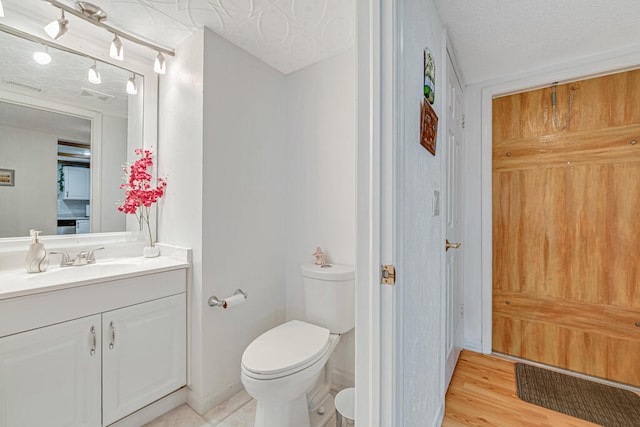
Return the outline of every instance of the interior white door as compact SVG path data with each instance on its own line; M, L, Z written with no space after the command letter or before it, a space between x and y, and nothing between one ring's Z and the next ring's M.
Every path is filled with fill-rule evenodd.
M462 177L461 158L463 131L463 95L462 88L449 55L447 55L447 63L446 84L447 88L446 133L445 193L444 216L446 222L445 231L446 240L445 271L445 384L445 392L448 387L462 347L463 335L463 295L462 258L463 254L461 222Z
M0 338L0 427L31 426L64 427L95 427L101 425L101 366L100 339L101 325L100 314Z

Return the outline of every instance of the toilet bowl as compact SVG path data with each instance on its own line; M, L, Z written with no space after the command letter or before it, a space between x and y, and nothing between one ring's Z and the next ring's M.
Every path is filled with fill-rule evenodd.
M326 328L295 320L281 325L265 333L252 342L242 355L241 380L246 390L257 402L255 427L310 426L309 410L306 394L314 385L327 361L339 341L339 335L330 333Z
M246 390L257 402L255 427L317 427L325 422L324 418L317 419L314 414L331 415L333 402L329 392L330 384L319 384L319 378L340 338L340 334L353 329L355 323L354 308L354 267L337 265L323 266L308 264L302 266L305 290L305 309L306 321L292 320L267 331L254 340L243 352L241 367L241 380ZM330 380L331 372L325 372L325 383ZM329 402L326 408L322 402ZM310 409L310 400L314 407Z

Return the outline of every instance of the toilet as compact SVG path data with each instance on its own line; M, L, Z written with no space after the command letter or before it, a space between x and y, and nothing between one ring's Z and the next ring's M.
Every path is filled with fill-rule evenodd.
M293 320L280 325L260 335L243 352L241 367L241 380L246 390L257 402L255 427L317 427L323 424L335 409L330 392L331 366L326 366L332 353L340 339L340 335L350 331L355 325L355 272L352 266L330 264L323 266L305 263L301 268L305 293L305 321Z

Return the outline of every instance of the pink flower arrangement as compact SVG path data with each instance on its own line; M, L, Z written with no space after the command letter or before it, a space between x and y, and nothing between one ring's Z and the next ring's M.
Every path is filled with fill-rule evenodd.
M125 201L122 205L118 206L118 210L127 214L135 214L139 222L141 231L144 223L148 231L150 247L155 246L152 237L150 223L150 207L164 195L164 191L167 184L166 180L162 178L157 178L157 185L152 187L153 176L146 170L153 165L153 155L150 150L136 149L135 154L141 157L132 164L124 168L126 183L121 185L120 188L125 190Z

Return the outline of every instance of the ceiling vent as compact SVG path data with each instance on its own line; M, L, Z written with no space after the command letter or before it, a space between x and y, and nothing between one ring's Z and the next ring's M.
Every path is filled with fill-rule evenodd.
M80 95L83 96L88 97L92 97L104 102L111 102L115 97L116 96L112 95L91 89L86 88L82 87L81 90Z

